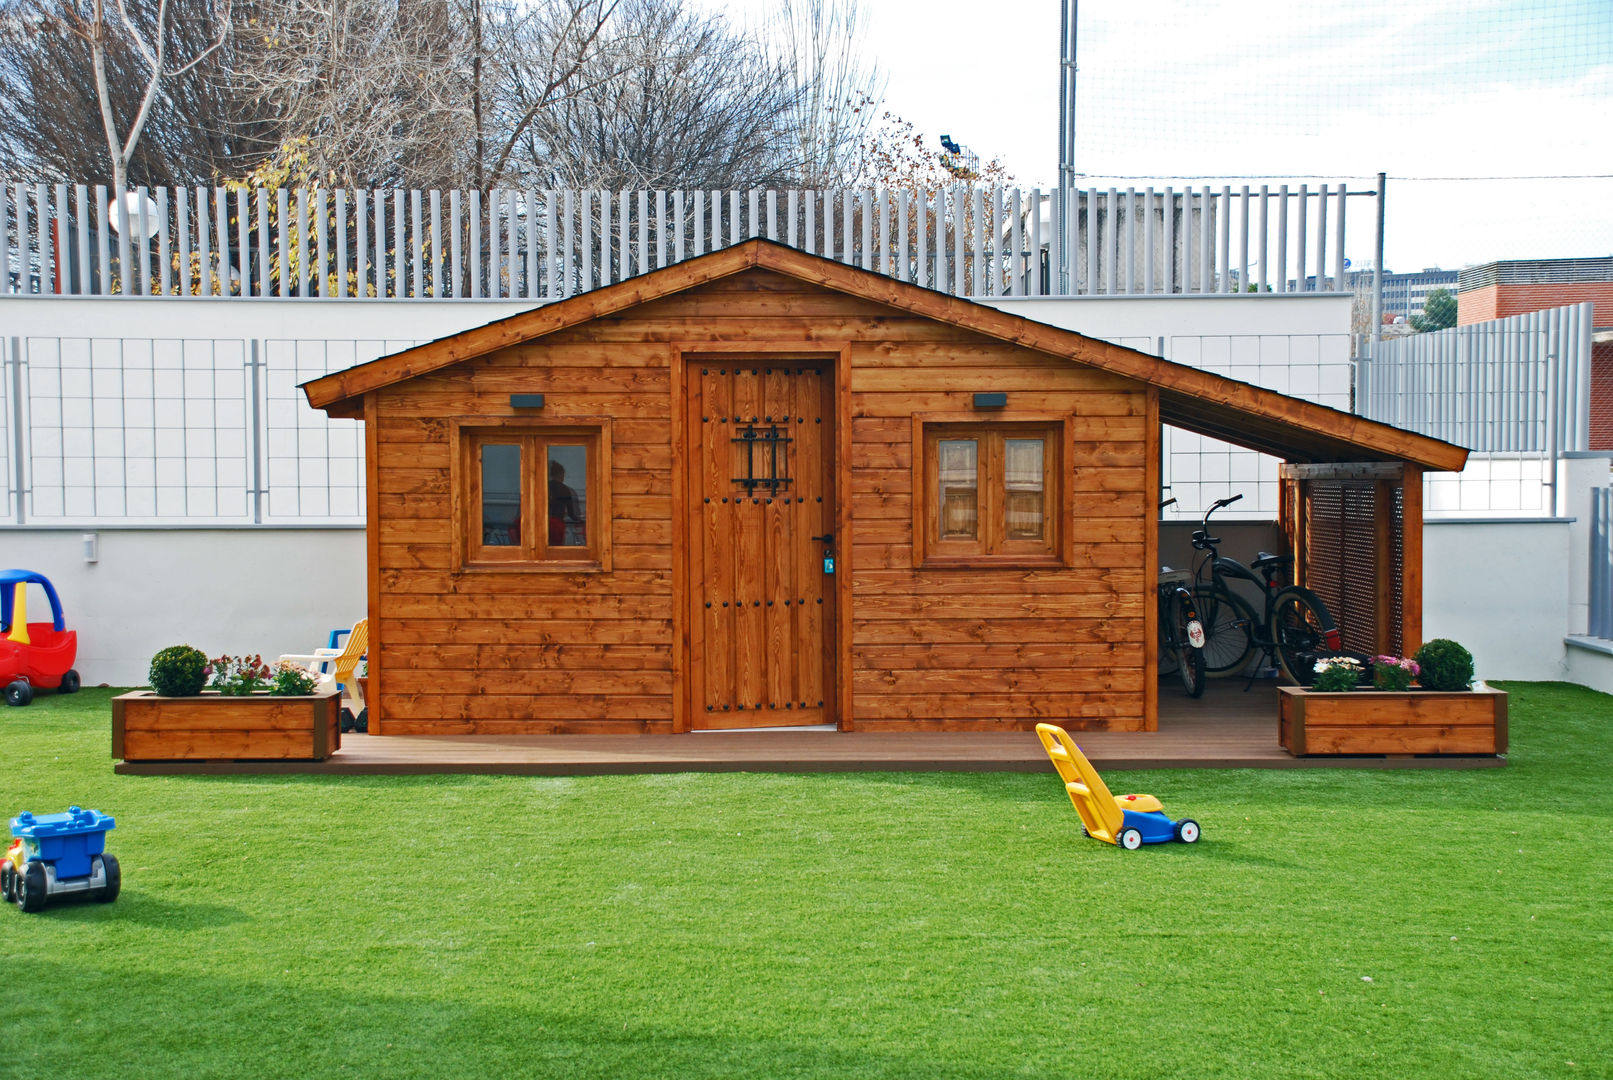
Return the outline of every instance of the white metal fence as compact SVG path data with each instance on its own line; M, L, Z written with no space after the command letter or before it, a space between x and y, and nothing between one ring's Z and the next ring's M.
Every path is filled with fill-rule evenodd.
M363 435L359 421L334 420L306 405L300 383L415 343L407 340L175 339L25 336L6 338L0 390L0 474L6 478L2 527L152 525L198 526L360 525L365 521ZM1350 335L1267 334L1116 339L1123 344L1255 384L1340 407L1349 405ZM1233 493L1247 496L1238 509L1248 515L1276 515L1277 460L1233 445L1167 428L1161 478L1179 501L1168 513L1196 519L1210 501Z
M1603 487L1591 491L1588 591L1588 632L1590 636L1605 639L1613 639L1613 488Z
M1365 416L1470 448L1473 454L1463 474L1429 474L1424 510L1431 514L1557 514L1558 461L1563 454L1588 449L1593 305L1588 302L1381 342L1374 356L1357 361L1356 409Z
M362 426L357 421L333 420L309 408L297 387L302 382L409 345L412 341L332 341L14 337L6 340L1 419L9 436L0 457L6 479L5 523L12 525L184 524L189 525L361 524L365 516Z
M1368 417L1487 453L1555 453L1584 450L1588 447L1592 315L1594 306L1588 302L1384 341L1374 355L1358 364L1357 408Z
M138 188L115 200L104 186L0 182L0 236L7 274L0 293L341 298L546 299L566 296L757 236L960 296L1186 294L1349 290L1344 252L1347 201L1376 192L1348 192L1345 186L1076 188L1067 194L1070 222L1063 228L1052 192L961 184L933 190L779 191L447 191L342 189Z

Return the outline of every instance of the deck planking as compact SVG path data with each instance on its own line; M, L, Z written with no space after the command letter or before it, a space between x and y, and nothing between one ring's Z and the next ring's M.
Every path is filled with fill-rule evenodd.
M138 775L229 774L400 775L454 774L571 776L690 772L837 772L882 771L1038 772L1051 768L1036 736L1030 731L958 732L876 732L788 729L765 731L719 731L682 734L342 736L342 747L326 761L117 762L116 773ZM1090 731L1075 735L1084 752L1102 770L1186 768L1479 768L1505 765L1505 759L1493 756L1356 756L1292 757L1277 745L1277 695L1271 683L1258 683L1246 691L1241 681L1213 681L1202 700L1188 700L1171 679L1160 681L1160 723L1158 732Z

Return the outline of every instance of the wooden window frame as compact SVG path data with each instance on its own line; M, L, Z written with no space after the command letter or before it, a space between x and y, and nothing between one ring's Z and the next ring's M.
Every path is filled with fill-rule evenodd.
M452 563L459 571L602 572L611 570L611 421L607 418L564 418L493 417L451 421L452 471ZM589 458L586 486L586 514L589 542L586 547L550 547L545 517L538 511L547 501L547 446L580 444L587 446ZM522 449L521 485L520 547L483 545L478 448L488 444L518 444Z
M913 514L914 566L919 568L974 567L1063 567L1071 564L1071 530L1066 518L1073 503L1073 474L1066 464L1072 460L1072 427L1069 416L1013 413L984 418L953 414L915 416L913 420ZM980 534L977 540L943 540L938 536L940 507L938 445L943 439L972 438L981 441L977 462ZM1043 478L1045 535L1037 541L1011 540L1006 537L1006 483L1004 457L1005 439L1039 437L1044 441Z

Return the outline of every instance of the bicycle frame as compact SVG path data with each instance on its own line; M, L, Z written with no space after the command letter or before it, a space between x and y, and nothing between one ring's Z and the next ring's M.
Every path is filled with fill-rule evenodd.
M1263 609L1255 613L1258 621L1247 626L1249 641L1269 659L1276 660L1285 643L1280 642L1275 628L1279 603L1286 597L1298 596L1301 602L1322 615L1320 642L1328 651L1339 652L1343 647L1341 635L1319 597L1312 591L1296 584L1284 584L1279 578L1293 561L1292 556L1270 556L1263 553L1249 567L1219 554L1220 539L1210 533L1210 518L1216 510L1241 500L1242 496L1236 495L1213 503L1206 511L1200 529L1193 533L1192 546L1203 554L1197 559L1193 574L1196 587L1211 594L1223 593L1241 600L1233 591L1227 579L1248 581L1260 588Z

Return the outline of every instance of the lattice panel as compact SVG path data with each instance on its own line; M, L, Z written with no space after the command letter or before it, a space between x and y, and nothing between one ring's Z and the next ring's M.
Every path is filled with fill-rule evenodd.
M1397 485L1392 488L1391 513L1389 540L1391 587L1389 595L1391 607L1386 650L1390 655L1400 656L1404 654L1404 588L1406 564L1404 546L1404 487Z
M1379 566L1377 538L1378 489L1373 483L1309 480L1304 482L1306 505L1307 586L1319 594L1339 626L1345 649L1366 653L1377 652L1379 573L1392 573L1396 606L1394 635L1398 637L1401 564L1393 554L1384 567Z

